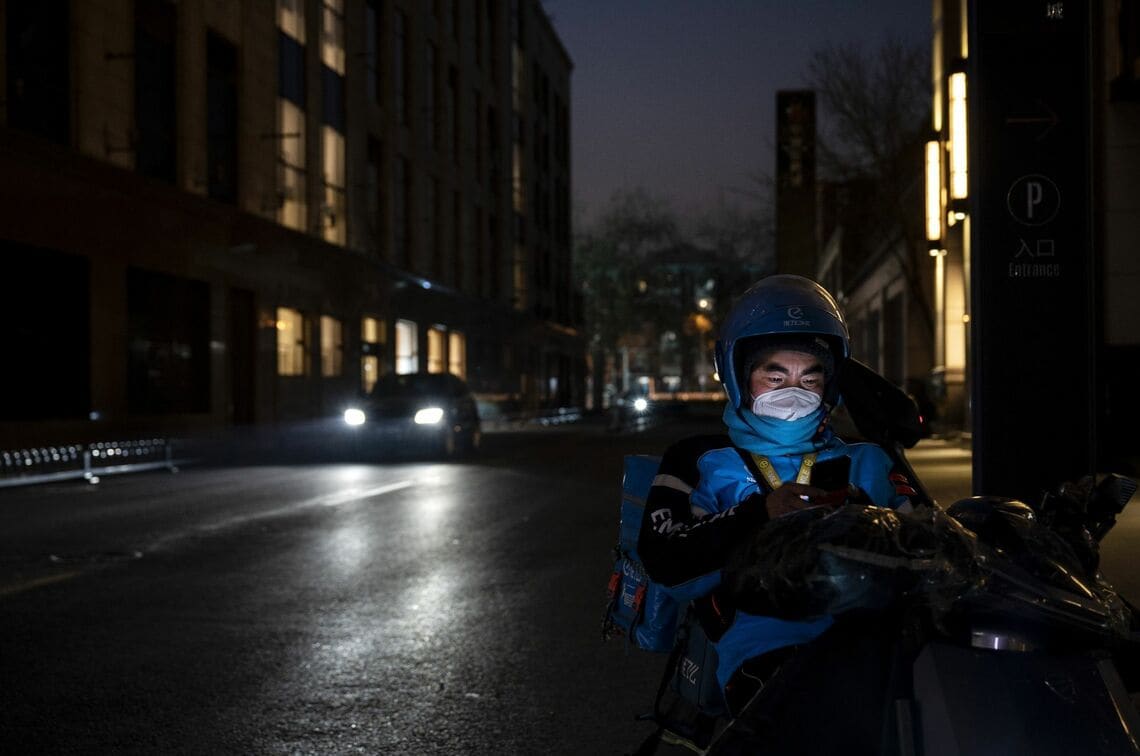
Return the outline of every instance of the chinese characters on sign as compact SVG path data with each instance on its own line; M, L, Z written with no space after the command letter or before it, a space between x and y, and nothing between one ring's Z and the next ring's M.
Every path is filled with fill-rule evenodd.
M1007 194L1007 209L1015 221L1027 227L1040 227L1050 222L1057 216L1061 203L1061 192L1052 180L1042 174L1030 174L1019 178L1012 184ZM1018 244L1008 265L1008 277L1013 278L1056 278L1061 276L1061 264L1055 261L1056 245L1054 238L1032 238L1018 237Z

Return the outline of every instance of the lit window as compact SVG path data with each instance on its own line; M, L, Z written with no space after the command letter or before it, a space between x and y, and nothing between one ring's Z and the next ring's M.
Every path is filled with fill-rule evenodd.
M307 325L301 312L291 308L279 307L277 311L276 319L278 364L278 376L302 376L306 374L308 343Z
M395 332L396 341L395 345L396 351L396 373L401 374L418 372L418 334L416 322L404 320L397 320Z
M304 134L305 114L302 108L282 96L278 101L279 156L278 171L278 188L280 199L278 222L290 228L303 231L307 228L307 209L305 185L305 139Z
M372 344L380 344L384 343L384 321L369 317L362 318L362 325L361 330L363 343Z
M347 243L347 225L345 187L345 135L346 130L344 92L345 57L344 36L344 0L322 0L321 47L322 130L321 134L323 193L321 208L321 234L326 241L341 245Z
M377 355L363 355L361 358L361 385L364 393L370 393L375 384L381 376L381 363Z
M321 316L320 322L321 375L325 377L341 376L343 372L343 327L341 321L329 316Z
M287 227L303 231L307 229L306 154L306 85L303 4L302 0L280 0L279 5L277 130L276 139L278 165L277 190L277 221Z
M304 0L278 0L277 6L278 28L299 42L305 42Z
M343 0L324 0L322 11L321 57L322 63L343 76L345 72L345 62Z
M326 125L322 128L323 146L324 201L322 207L322 220L323 238L327 241L342 245L346 244L347 236L345 185L345 140L343 135L334 128Z
M442 327L434 326L428 330L428 355L427 368L429 373L440 373L444 372L444 367L445 331Z
M466 379L466 342L464 333L452 330L449 334L448 355L448 371L453 374L461 378Z
M386 343L386 326L385 321L370 317L363 317L361 323L361 385L365 393L370 392L377 380L385 374L384 347Z

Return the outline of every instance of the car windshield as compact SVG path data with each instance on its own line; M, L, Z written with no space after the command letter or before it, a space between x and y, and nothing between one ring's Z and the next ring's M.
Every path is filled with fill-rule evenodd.
M373 388L371 396L378 398L407 398L421 396L433 396L448 395L454 393L454 379L447 374L441 373L436 374L414 373L412 374L390 374L380 379Z

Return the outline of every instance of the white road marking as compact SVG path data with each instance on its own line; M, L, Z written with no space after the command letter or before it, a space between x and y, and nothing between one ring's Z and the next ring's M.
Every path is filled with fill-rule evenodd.
M321 504L327 506L335 506L352 501L366 499L410 487L415 484L410 479L363 490L353 488L340 492L319 497L310 503L315 504Z
M326 494L313 498L258 512L233 516L216 522L196 526L184 531L168 535L153 542L143 551L147 552L159 549L190 536L221 531L256 521L286 516L307 508L318 506L337 506L348 502L375 497L413 486L415 482L411 480L402 480L366 489L350 488L336 493Z

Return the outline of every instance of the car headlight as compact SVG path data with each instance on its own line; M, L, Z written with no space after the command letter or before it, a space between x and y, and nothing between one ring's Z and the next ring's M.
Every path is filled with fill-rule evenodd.
M648 403L646 399L640 397L635 399L633 403L634 409L638 412L642 412L646 411L648 407Z
M364 424L366 419L365 413L361 410L356 408L351 408L344 411L344 422L351 426L358 426Z
M444 413L443 409L438 407L429 407L417 411L414 417L415 424L426 425L437 424L442 420Z

